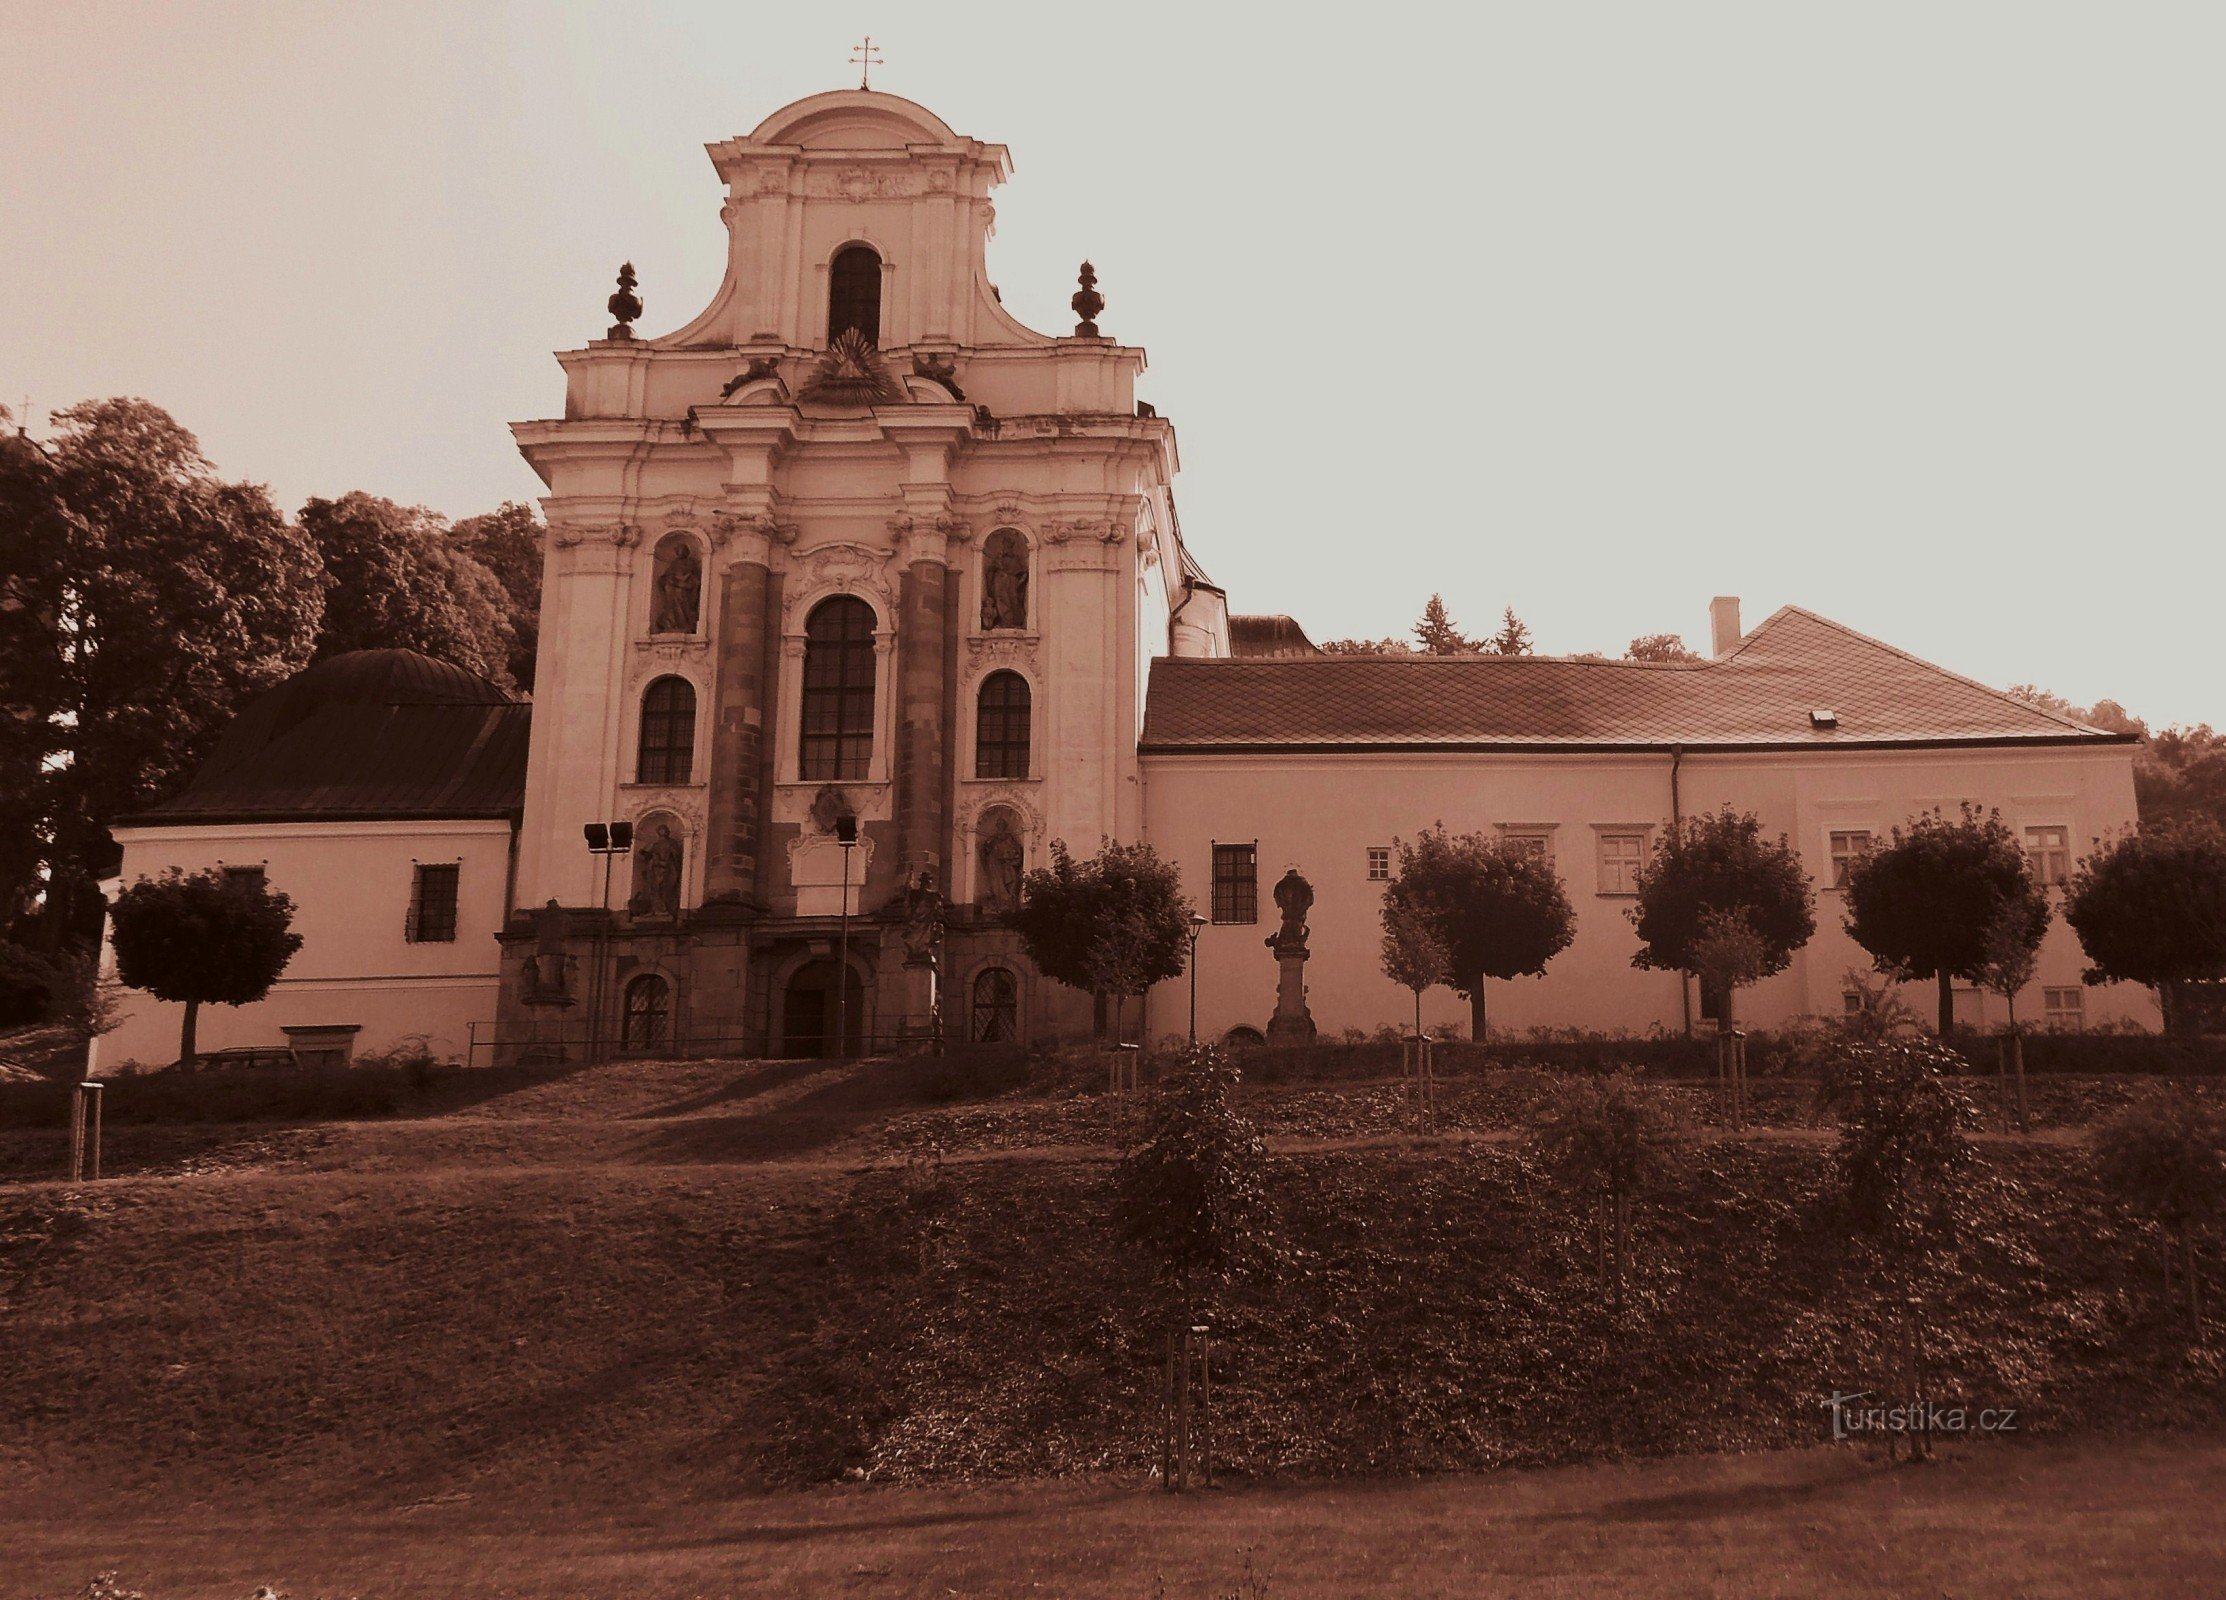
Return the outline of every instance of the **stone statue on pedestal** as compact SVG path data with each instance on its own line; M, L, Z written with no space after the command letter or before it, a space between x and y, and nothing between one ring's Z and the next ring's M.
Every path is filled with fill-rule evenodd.
M569 1005L574 1002L569 990L569 975L574 959L565 951L569 935L569 915L553 897L536 915L536 952L527 958L523 968L524 1002L530 1005Z
M1310 883L1292 867L1275 886L1272 894L1282 918L1278 932L1263 942L1275 954L1278 965L1277 1008L1265 1031L1270 1044L1312 1043L1318 1035L1306 1001L1302 967L1309 957L1306 917L1315 897Z

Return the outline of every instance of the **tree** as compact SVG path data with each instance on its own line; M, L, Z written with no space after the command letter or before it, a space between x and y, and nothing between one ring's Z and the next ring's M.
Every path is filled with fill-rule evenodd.
M1529 630L1509 605L1504 609L1502 625L1499 630L1482 643L1483 652L1505 656L1530 655L1535 653L1533 640Z
M2158 992L2168 1032L2193 1032L2200 1019L2186 992L2188 985L2226 979L2226 828L2198 819L2142 828L2115 838L2087 857L2075 872L2066 898L2065 917L2078 935L2091 964L2085 975L2088 982L2125 981L2149 985Z
M504 683L513 636L504 616L509 599L494 575L467 551L452 543L441 519L431 512L354 491L335 501L311 498L300 512L301 527L315 542L332 581L315 644L318 659L357 649L398 648L414 650Z
M1574 935L1574 914L1557 873L1541 851L1526 842L1476 834L1452 836L1440 824L1423 833L1412 846L1395 840L1400 868L1385 891L1386 916L1412 914L1424 923L1444 952L1446 981L1471 1002L1471 1034L1479 1044L1488 1038L1485 979L1542 974L1547 963L1569 945Z
M1070 988L1115 999L1115 1038L1119 1039L1120 999L1143 993L1151 984L1181 975L1188 945L1191 904L1181 891L1179 869L1159 857L1149 845L1104 843L1094 858L1077 862L1063 841L1052 842L1050 865L1030 871L1023 879L1018 907L1006 915L1029 958L1043 975Z
M98 934L97 879L114 870L117 854L108 824L173 792L241 703L307 662L327 581L316 548L281 518L261 486L220 482L191 435L158 407L134 398L82 403L54 415L59 429L49 449L18 438L0 452L0 677L8 704L0 722L0 862L11 878L0 897L15 912L39 896L38 942L48 949Z
M1662 633L1637 637L1630 642L1625 655L1626 660L1643 662L1666 663L1696 662L1703 658L1685 647L1681 635L1673 633Z
M459 520L450 531L451 546L474 559L494 577L506 597L502 615L511 635L506 665L510 679L519 687L530 690L534 680L543 571L542 541L545 529L532 505L508 501L495 512Z
M2157 1225L2164 1239L2164 1294L2170 1299L2173 1253L2183 1260L2192 1337L2199 1343L2203 1336L2200 1265L2197 1247L2199 1236L2226 1215L2226 1116L2182 1088L2133 1107L2097 1131L2092 1140L2100 1178L2129 1209Z
M1863 855L1851 865L1846 886L1846 931L1871 955L1880 973L1907 981L1935 980L1938 991L1938 1034L1944 1041L1953 1035L1953 982L1981 982L2002 921L2011 918L2037 938L2047 925L2046 891L2032 875L2020 843L1995 810L1983 814L1967 803L1953 821L1934 810L1893 829L1888 843Z
M1200 1278L1242 1266L1267 1253L1273 1209L1265 1181L1268 1152L1256 1129L1233 1105L1240 1072L1226 1052L1211 1045L1192 1045L1176 1056L1172 1070L1146 1101L1141 1140L1122 1160L1118 1176L1121 1217L1130 1236L1151 1249L1174 1278L1194 1295Z
M1422 995L1427 988L1449 982L1447 952L1424 908L1412 900L1386 895L1380 908L1384 934L1381 949L1382 969L1394 982L1414 992L1414 1034L1422 1035Z
M189 875L174 867L158 879L141 878L120 892L110 913L118 976L128 986L147 990L161 1000L185 1004L178 1063L190 1066L196 1058L195 1041L199 1007L206 1002L239 1006L263 999L303 942L291 929L294 906L288 895L270 890L259 876L227 875L216 868Z
M1324 655L1398 656L1416 654L1414 646L1397 638L1370 640L1348 638L1327 641L1318 647Z
M1673 1129L1644 1089L1630 1074L1620 1072L1605 1077L1582 1079L1564 1088L1538 1136L1541 1157L1550 1171L1568 1188L1594 1196L1603 1279L1617 1307L1622 1303L1632 1203L1665 1168Z
M2028 1118L2021 1038L2015 1014L2015 998L2035 977L2040 949L2053 914L2045 891L2036 884L2033 893L2006 902L1989 930L1978 980L1982 987L2005 998L2007 1025L1998 1060L2000 1103L2006 1128L2013 1080L2018 1127L2025 1128Z
M1683 972L1711 983L1730 973L1733 988L1782 972L1815 931L1813 890L1798 855L1782 835L1774 842L1764 838L1757 818L1726 806L1720 812L1700 814L1670 825L1637 877L1637 904L1628 912L1641 942L1632 964L1643 969ZM1722 1024L1728 1029L1733 1021L1732 993L1720 993ZM1726 942L1750 939L1752 947Z
M1424 612L1412 630L1419 644L1422 653L1432 655L1457 655L1473 653L1476 643L1460 632L1451 619L1440 594L1433 593L1426 604Z
M1828 1057L1820 1077L1819 1104L1838 1113L1840 1128L1836 1160L1856 1226L1902 1246L1913 1243L1922 1216L1946 1179L1970 1159L1966 1130L1976 1122L1976 1110L1952 1081L1961 1061L1937 1041L1917 1039L1850 1045Z

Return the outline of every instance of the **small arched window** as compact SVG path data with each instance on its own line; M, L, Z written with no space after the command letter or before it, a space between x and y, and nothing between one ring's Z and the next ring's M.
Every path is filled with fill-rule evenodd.
M868 604L852 596L837 596L820 603L807 618L802 692L799 773L804 782L867 778L872 748L876 662L874 613Z
M653 973L634 978L624 991L623 1048L631 1054L654 1054L669 1048L670 990L665 978Z
M686 784L691 782L696 699L693 687L686 679L666 676L653 682L644 694L638 741L637 782L644 784Z
M1008 969L993 967L979 973L973 982L970 1030L971 1041L978 1043L1012 1042L1017 1036L1017 982Z
M1016 672L1002 670L992 673L983 683L978 697L976 777L1022 779L1029 777L1032 709L1032 695L1027 681Z
M832 260L829 275L829 344L853 329L861 334L868 345L879 347L882 267L879 256L868 246L853 244L839 251Z

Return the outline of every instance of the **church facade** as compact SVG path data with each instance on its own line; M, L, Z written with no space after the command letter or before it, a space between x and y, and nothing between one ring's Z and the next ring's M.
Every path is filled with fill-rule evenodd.
M1082 266L1071 333L1038 333L1004 311L984 256L1008 157L902 98L859 89L806 98L708 152L725 189L726 277L708 309L672 333L646 338L629 267L606 336L565 353L562 415L513 427L549 493L540 659L521 765L512 765L500 896L474 906L444 1027L472 1037L474 1059L605 1052L807 1055L927 1044L1088 1035L1092 1003L1035 975L999 916L1053 844L1145 839L1178 864L1202 914L1195 987L1202 1035L1265 1031L1280 970L1259 905L1294 870L1315 888L1303 995L1324 1031L1405 1022L1412 1002L1377 971L1377 903L1396 841L1435 823L1515 833L1555 860L1579 909L1578 940L1548 973L1493 997L1495 1024L1672 1030L1690 1024L1695 998L1676 978L1630 968L1629 882L1667 819L1732 803L1797 841L1821 887L1818 943L1742 1007L1755 1023L1841 1010L1853 966L1830 885L1853 851L1917 811L1969 801L2001 808L2052 879L2090 842L2134 820L2129 746L1796 610L1743 632L1734 601L1718 600L1711 656L1674 667L1578 659L1325 657L1288 618L1235 617L1184 543L1170 490L1178 467L1174 429L1135 393L1144 353L1101 334L1093 275ZM208 855L210 826L279 836L317 823L274 778L251 811L201 808L124 830L127 875ZM2077 948L2059 925L2022 1016L2069 1026L2155 1016L2139 992L2082 989ZM381 816L382 772L318 788L360 791L354 828L486 827L488 810L446 821L431 790L408 816ZM290 991L286 1027L380 1006L333 986ZM1147 997L1145 1038L1187 1027L1189 977ZM279 1024L274 1001L204 1025L249 1039ZM343 902L349 887L326 863L281 888ZM110 1059L157 1047L151 1001ZM1467 1015L1441 991L1428 1021Z

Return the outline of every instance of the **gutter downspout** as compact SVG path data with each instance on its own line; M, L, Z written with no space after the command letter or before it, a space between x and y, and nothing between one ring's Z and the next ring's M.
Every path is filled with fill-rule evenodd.
M1670 790L1673 829L1681 824L1682 817L1681 806L1680 773L1683 750L1682 744L1671 745ZM1684 1033L1689 1039L1693 1032L1692 996L1689 976L1680 973L1680 988Z

